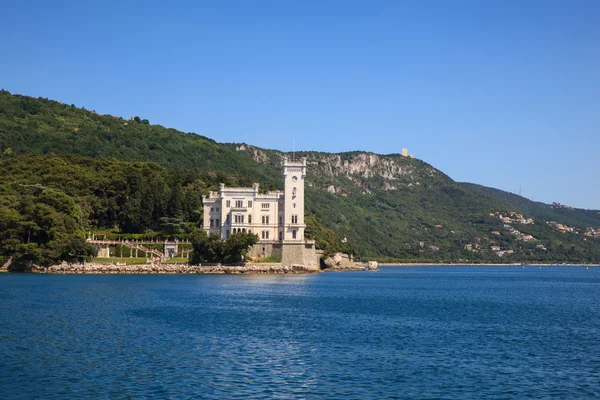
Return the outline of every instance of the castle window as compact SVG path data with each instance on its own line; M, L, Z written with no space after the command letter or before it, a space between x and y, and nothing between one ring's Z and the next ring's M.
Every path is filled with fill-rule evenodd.
M296 203L293 203L293 208L296 208Z
M262 239L269 239L269 231L262 231Z
M214 212L214 207L211 207L210 210L210 212Z
M241 200L236 200L235 203L235 207L240 208L244 207L243 206L243 201Z
M262 224L268 225L269 223L269 216L262 216Z
M295 239L296 239L297 235L297 234L296 230L293 230L292 233L292 238Z
M283 224L283 217L280 216L279 219L279 223L280 225Z
M230 200L227 200L226 203L226 207L229 208L231 203Z
M291 219L292 224L297 224L298 222L298 217L297 215L293 215L292 214Z
M248 208L251 208L252 206L252 201L248 201Z
M215 226L218 227L220 226L220 219L216 219L216 221Z
M214 220L212 219L210 219L210 226L211 228L214 227Z
M252 222L252 215L248 215L248 223L251 224Z
M279 233L279 240L283 240L283 233L281 230Z
M270 204L268 203L262 203L261 206L262 209L268 209L270 208Z

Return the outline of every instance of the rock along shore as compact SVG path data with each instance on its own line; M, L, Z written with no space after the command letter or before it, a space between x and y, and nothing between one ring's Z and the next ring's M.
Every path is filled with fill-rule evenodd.
M134 264L130 265L110 263L99 263L89 262L84 264L73 264L65 263L47 267L33 266L29 272L35 273L54 274L296 274L317 273L330 271L359 270L377 270L377 262L370 262L365 265L357 263L346 263L327 265L324 270L317 266L293 265L285 266L280 263L248 263L236 266L226 265L198 265L176 264Z
M378 263L375 261L369 261L365 264L366 263L355 262L351 259L349 255L341 253L337 253L330 257L325 258L322 260L324 271L339 271L362 270L378 270Z
M317 265L313 267L301 265L284 266L278 263L264 263L248 264L237 266L218 265L202 266L193 266L185 264L146 264L124 265L97 263L90 262L83 264L69 264L65 263L48 267L32 267L31 272L36 273L59 274L286 274L317 273L322 271Z

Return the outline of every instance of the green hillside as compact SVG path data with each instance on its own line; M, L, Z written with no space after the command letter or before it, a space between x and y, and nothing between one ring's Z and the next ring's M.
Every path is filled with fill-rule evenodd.
M36 244L49 254L48 261L62 257L48 246L49 236L31 238L30 232L54 229L51 225L27 228L33 217L31 206L42 202L47 191L59 192L73 203L78 216L65 232L76 236L91 230L111 231L113 235L187 236L201 224L201 195L217 188L219 183L245 186L258 181L263 188L280 188L280 158L287 154L243 144L220 144L206 137L153 125L144 119L126 120L50 100L14 95L2 90L0 99L0 232L12 245L0 244L0 262L15 254L24 255L22 244ZM333 251L350 249L363 258L424 262L523 261L600 261L600 239L592 235L583 237L587 229L600 227L597 211L555 209L488 188L470 184L459 184L425 162L396 154L382 155L357 151L337 154L317 152L296 153L296 157L306 157L309 165L306 183L307 233L316 239L318 247ZM497 216L511 211L520 212L536 220L534 224L514 224L512 230ZM553 221L579 228L580 232L563 232L545 221ZM530 234L535 240L521 240ZM500 246L500 254L490 246Z
M50 153L85 156L95 158L114 158L127 161L145 161L154 162L169 168L198 168L218 170L231 174L242 176L250 176L261 181L271 182L277 175L277 171L271 171L249 162L231 149L203 136L165 128L159 125L151 125L144 120L138 122L108 115L104 115L51 100L10 94L6 91L0 91L0 150L14 154L45 154Z
M486 195L510 207L521 211L535 218L547 221L557 221L580 228L585 228L591 226L600 227L600 211L596 210L590 210L562 207L556 207L540 202L536 202L515 194L500 190L471 183L462 183L460 184L469 189Z

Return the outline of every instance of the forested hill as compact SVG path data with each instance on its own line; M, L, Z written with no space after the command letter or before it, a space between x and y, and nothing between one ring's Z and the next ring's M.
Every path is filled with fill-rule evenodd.
M50 153L76 155L98 158L110 157L127 161L143 161L154 162L169 168L199 168L217 170L230 174L252 177L257 180L272 182L277 176L278 171L270 171L246 160L229 147L218 144L214 140L191 133L186 133L156 125L151 125L148 120L138 118L134 120L108 115L102 115L95 112L47 99L16 95L12 95L6 91L0 91L0 147L3 151L13 154L45 154Z
M530 200L522 196L501 190L471 183L461 183L464 187L483 194L495 199L505 205L513 209L519 210L537 219L548 221L557 221L572 226L580 228L585 228L591 226L600 227L600 211L581 209L564 206L557 204L551 205L544 203Z
M45 255L55 260L74 254L74 250L54 248L64 234L71 238L89 230L111 231L115 234L187 235L199 226L201 219L200 195L216 188L221 181L231 185L247 185L257 181L266 189L280 187L280 161L284 153L243 144L220 144L206 137L153 125L142 116L131 119L105 115L55 101L14 95L2 90L0 94L0 216L0 258L24 254L23 244L44 249ZM331 153L306 152L295 155L307 157L309 165L306 190L307 233L316 239L318 246L330 250L352 250L366 258L393 259L408 261L600 261L600 240L585 229L600 227L595 215L534 207L483 187L457 183L425 162L396 154L380 155L364 152ZM61 208L60 202L46 198L49 190L71 199L74 206L68 210ZM534 224L501 221L510 212L524 213L523 219L534 218ZM68 222L56 227L41 215L41 209ZM580 231L567 231L547 221L576 226Z

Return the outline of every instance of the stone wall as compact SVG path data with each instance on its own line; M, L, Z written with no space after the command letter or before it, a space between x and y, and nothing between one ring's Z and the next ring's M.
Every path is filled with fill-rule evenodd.
M277 258L281 260L282 258L282 249L280 243L274 243L258 243L253 246L248 253L249 256L253 258L262 258L273 257Z
M285 243L282 248L282 264L287 265L300 264L312 267L319 267L319 261L316 255L314 244L308 244L300 242L301 243Z
M314 244L301 242L295 243L283 243L273 242L271 243L257 243L251 248L248 254L251 258L256 258L275 257L279 259L284 266L299 265L304 265L310 267L319 267L319 259L316 253Z

